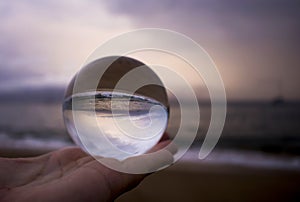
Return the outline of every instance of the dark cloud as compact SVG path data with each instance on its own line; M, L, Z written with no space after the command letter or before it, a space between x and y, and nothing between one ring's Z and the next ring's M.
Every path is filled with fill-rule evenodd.
M158 27L170 29L180 32L189 36L195 40L209 52L219 67L228 90L229 94L234 91L234 97L262 97L266 95L266 90L272 97L277 91L275 86L279 79L282 81L287 97L295 97L300 98L300 93L290 89L296 89L300 84L298 77L300 71L299 67L300 63L298 58L300 51L300 1L296 0L249 0L245 1L235 0L188 0L184 1L178 0L169 0L161 1L157 0L149 1L144 0L140 1L128 0L111 0L108 4L108 9L113 12L130 17L137 27ZM271 83L266 86L265 83Z
M128 16L140 27L159 27L172 29L187 34L209 49L212 43L217 43L225 39L231 43L236 44L250 46L261 46L266 43L273 48L282 49L291 49L299 52L298 45L300 41L299 34L300 36L300 1L294 0L282 1L284 0L266 0L262 1L258 0L238 1L240 0L188 0L184 1L176 0L169 0L161 1L157 0L149 1L143 0L137 2L133 0L113 0L108 2L108 8L113 12Z
M300 16L299 11L300 2L297 0L263 0L265 1L257 0L248 0L244 1L236 0L188 0L184 1L178 0L163 0L165 1L155 0L149 1L145 0L141 0L137 2L133 0L112 0L107 2L107 6L113 11L120 14L121 13L134 16L142 15L146 18L149 13L149 17L156 15L158 13L172 13L174 10L179 9L184 13L191 14L198 11L201 16L200 11L208 10L216 13L215 14L222 16L227 15L233 15L248 16L253 17L254 14L256 17L269 16L274 17L274 15L287 16L295 17L296 16Z
M201 29L201 23L206 22L207 23L214 24L226 31L243 37L245 33L240 33L244 30L248 32L253 33L255 38L255 33L259 33L260 31L271 32L277 29L288 29L285 34L298 34L300 27L300 1L296 0L290 0L286 1L280 0L266 0L262 1L258 0L250 0L246 1L234 0L207 0L203 1L195 0L188 0L184 1L178 0L167 0L163 1L155 0L151 1L143 0L137 2L133 0L112 0L108 2L108 8L113 12L129 16L137 23L144 26L155 24L159 26L169 26L172 24L179 29L184 28L188 30L197 28ZM247 37L254 36L249 34ZM248 24L249 29L246 28ZM284 30L276 30L280 31Z

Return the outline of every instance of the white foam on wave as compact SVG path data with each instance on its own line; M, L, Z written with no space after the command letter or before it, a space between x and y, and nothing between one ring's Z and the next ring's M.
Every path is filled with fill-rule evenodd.
M73 144L69 142L63 140L57 139L48 139L50 138L45 139L33 137L29 135L22 138L14 138L5 133L1 132L0 133L0 146L1 148L10 149L30 149L53 150L68 146L72 146Z
M180 161L185 162L191 162L195 163L197 162L201 163L218 164L228 164L244 166L250 167L263 168L283 169L300 170L300 156L270 154L257 151L234 150L232 149L216 149L204 160L197 159L199 151L195 148L189 150L183 157Z

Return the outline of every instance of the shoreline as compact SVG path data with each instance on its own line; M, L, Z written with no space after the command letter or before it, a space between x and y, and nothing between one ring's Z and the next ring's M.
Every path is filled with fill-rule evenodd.
M184 155L178 159L175 163L190 165L216 165L214 166L223 165L229 165L246 167L253 168L285 170L300 170L300 155L287 154L283 154L269 153L261 151L250 150L232 149L216 148L204 159L198 159L199 148L190 148ZM28 145L22 147L18 146L19 147L0 146L0 157L15 158L32 157L40 155L56 150L66 147L72 146L76 146L75 144L67 143L56 145L57 146L51 145L29 147Z

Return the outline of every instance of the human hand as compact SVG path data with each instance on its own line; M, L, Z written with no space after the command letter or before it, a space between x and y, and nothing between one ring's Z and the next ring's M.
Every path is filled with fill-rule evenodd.
M14 159L4 158L0 158L0 201L91 201L112 201L123 193L132 189L136 186L145 178L146 174L132 174L122 173L108 168L103 165L77 147L72 147L52 152L41 156L30 158L18 158ZM152 152L162 149L163 154L159 159L153 159L146 163L148 167L159 167L173 163L173 155L176 151L174 149L163 149L171 141L165 140L155 146L151 151ZM125 164L129 164L134 161L135 162L143 161L142 157L136 156L124 161Z

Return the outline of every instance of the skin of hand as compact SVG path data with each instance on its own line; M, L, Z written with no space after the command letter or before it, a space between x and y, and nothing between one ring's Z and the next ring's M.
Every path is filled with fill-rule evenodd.
M0 201L90 201L112 201L122 194L132 189L140 183L148 174L129 174L116 171L108 168L100 163L91 156L87 154L77 147L71 147L52 152L41 156L30 158L17 158L13 159L5 158L0 158ZM148 153L159 151L169 152L169 155L164 156L164 161L158 162L162 165L170 165L173 161L173 154L177 152L173 149L167 150L170 140L163 140L152 149ZM134 159L139 160L139 156L131 157L131 161Z

